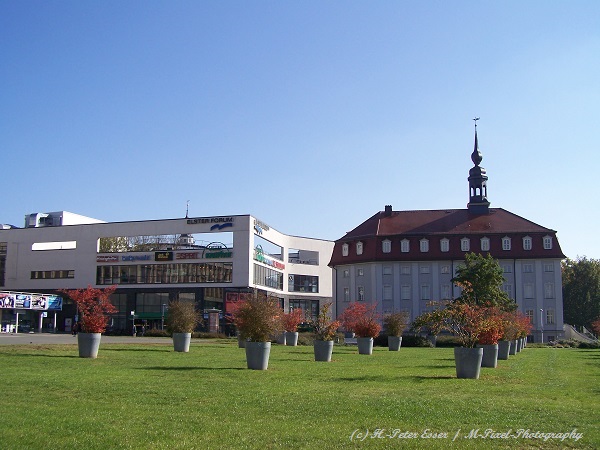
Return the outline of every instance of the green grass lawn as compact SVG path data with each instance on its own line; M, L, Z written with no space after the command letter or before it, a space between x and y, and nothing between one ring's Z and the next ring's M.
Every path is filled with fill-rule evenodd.
M483 368L479 380L456 380L452 348L402 348L399 353L376 347L372 356L358 355L356 347L335 346L332 363L313 362L312 347L289 347L273 345L268 372L246 370L244 349L237 349L237 341L194 340L189 353L174 353L171 345L101 345L98 359L79 359L76 345L0 346L0 375L2 380L0 442L1 449L158 449L295 448L318 449L361 448L600 448L599 414L600 382L600 350L528 348L493 369ZM474 428L483 434L487 428L499 433L528 429L530 433L569 433L575 429L583 435L578 441L519 437L515 439L465 438ZM448 437L439 439L421 437L426 429L433 433L447 433ZM409 431L419 437L400 439L397 434Z

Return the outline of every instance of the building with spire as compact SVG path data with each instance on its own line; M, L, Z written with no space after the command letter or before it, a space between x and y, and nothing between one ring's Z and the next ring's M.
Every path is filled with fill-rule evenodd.
M483 158L478 145L477 129L475 125L475 142L471 159L474 165L469 172L469 201L466 209L395 211L388 205L335 242L330 265L334 270L334 295L338 316L353 301L376 303L380 312L407 311L411 320L426 311L431 301L455 299L460 295L460 289L451 282L457 268L464 260L466 253L489 254L498 261L503 270L505 281L502 288L518 305L519 310L530 318L534 328L529 339L535 342L554 340L563 336L563 312L561 262L564 257L554 230L544 227L502 208L490 208L487 189L488 176L481 164Z

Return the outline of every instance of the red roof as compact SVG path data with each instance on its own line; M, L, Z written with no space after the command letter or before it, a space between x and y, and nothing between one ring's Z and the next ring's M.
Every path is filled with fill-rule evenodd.
M344 264L378 260L424 260L464 258L464 251L460 251L460 239L464 237L471 239L470 251L480 252L480 238L486 237L490 238L490 253L497 258L564 258L556 237L555 231L539 225L501 208L490 208L488 214L477 215L470 213L468 209L400 211L379 212L358 226L336 242L330 265ZM357 256L353 248L347 257L343 257L341 248L343 243L349 243L363 241L364 253ZM392 239L392 253L382 253L381 243L385 239ZM444 238L450 239L450 252L441 252L439 241ZM418 241L422 239L430 239L429 252L421 252ZM400 253L400 242L403 238L410 241L410 252ZM511 251L502 250L502 237L510 237L512 241ZM526 236L532 237L532 250L523 250L522 239ZM553 237L552 249L544 249L543 238L547 236Z

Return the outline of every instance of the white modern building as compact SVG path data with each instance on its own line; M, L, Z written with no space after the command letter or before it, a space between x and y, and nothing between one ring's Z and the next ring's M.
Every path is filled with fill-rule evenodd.
M327 266L334 244L330 241L285 235L250 215L218 216L108 223L63 211L26 215L24 228L3 226L0 230L0 290L55 294L60 289L119 286L111 299L118 309L111 322L112 330L127 332L136 323L151 328L160 328L169 301L177 298L194 302L199 310L219 311L221 317L220 330L224 329L223 314L227 312L227 303L239 299L256 288L278 297L285 311L299 307L312 315L316 314L321 303L332 300L332 269ZM38 329L40 325L45 329L50 326L50 318L43 318L39 312L3 307L0 310L2 325L14 324L18 312L22 327ZM58 316L57 330L68 331L76 315L75 307L66 299Z

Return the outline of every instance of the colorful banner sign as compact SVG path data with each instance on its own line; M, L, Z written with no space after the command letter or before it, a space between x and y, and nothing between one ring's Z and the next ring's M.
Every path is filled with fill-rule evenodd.
M5 309L29 309L42 311L51 310L62 310L62 298L54 295L21 293L17 292L0 292L0 308Z

